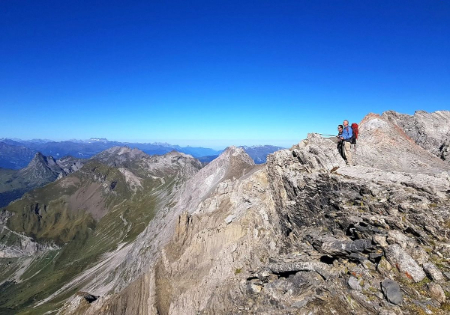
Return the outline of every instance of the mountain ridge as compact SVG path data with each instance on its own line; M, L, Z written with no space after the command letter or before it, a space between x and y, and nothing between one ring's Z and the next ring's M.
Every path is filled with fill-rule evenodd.
M86 177L104 184L102 189L113 196L112 208L91 227L97 237L77 248L80 255L93 251L94 245L114 237L118 240L99 256L64 282L43 294L29 295L39 302L26 305L36 312L56 309L63 314L207 314L238 313L284 314L289 313L312 314L354 313L363 314L412 314L431 312L444 315L450 306L446 297L450 292L450 251L448 234L450 225L450 166L439 148L446 143L446 132L437 133L434 126L444 124L450 112L444 111L438 115L419 113L424 122L419 133L404 130L402 116L369 114L360 122L360 137L355 149L356 166L348 167L340 156L333 140L312 134L291 148L277 151L269 155L266 163L256 165L243 148L229 147L216 159L204 166L190 156L174 152L161 156L146 157L136 150L133 157L129 148L116 148L104 153L81 170L50 184L70 187L71 176L94 175ZM154 216L138 229L130 239L115 234L128 231L127 222L138 222L137 210L150 194L155 198L151 205ZM0 304L15 306L0 292ZM421 140L424 136L435 139L431 147ZM18 284L11 283L5 287L11 293ZM96 297L95 302L88 302L87 295ZM61 200L61 195L57 194L51 200Z
M70 156L77 158L89 158L103 151L115 146L137 148L150 155L162 155L174 150L180 152L191 155L196 158L200 158L203 162L209 162L220 154L224 150L216 150L209 148L190 146L183 147L178 145L157 142L151 143L133 143L114 141L109 141L106 139L96 141L82 140L70 140L58 142L38 139L26 141L20 140L0 139L0 167L6 168L17 169L25 167L31 160L35 153L40 152L45 155L60 158ZM267 154L282 148L268 145L247 147L250 154L256 163L264 163Z

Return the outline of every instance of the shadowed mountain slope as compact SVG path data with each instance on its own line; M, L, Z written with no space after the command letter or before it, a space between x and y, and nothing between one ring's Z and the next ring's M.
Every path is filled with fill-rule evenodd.
M46 157L40 153L36 153L33 159L26 168L16 171L17 170L0 169L0 207L5 206L10 202L21 197L26 192L36 188L41 187L55 180L59 177L65 176L81 168L84 162L83 160L70 157L66 157L57 161L52 157Z

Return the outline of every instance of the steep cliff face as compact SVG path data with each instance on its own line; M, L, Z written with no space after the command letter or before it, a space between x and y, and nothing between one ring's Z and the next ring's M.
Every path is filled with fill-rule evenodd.
M270 155L265 165L255 166L242 149L230 148L186 182L139 236L114 270L85 285L82 290L101 297L90 305L79 295L71 298L60 312L64 314L204 314L246 313L279 314L407 314L428 313L445 314L450 308L447 299L450 289L450 251L448 235L450 228L450 166L435 153L440 141L428 146L410 136L401 123L401 114L393 121L389 113L381 116L370 114L360 124L360 139L355 150L356 167L346 167L333 142L313 134L289 150L281 150ZM433 122L436 117L447 116L448 112L428 116Z

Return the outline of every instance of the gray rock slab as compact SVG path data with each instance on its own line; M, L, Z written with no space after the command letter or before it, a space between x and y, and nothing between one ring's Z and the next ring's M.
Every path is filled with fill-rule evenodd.
M381 287L384 295L388 301L392 303L397 305L401 305L403 300L403 295L399 286L398 283L390 279L386 279L381 283Z

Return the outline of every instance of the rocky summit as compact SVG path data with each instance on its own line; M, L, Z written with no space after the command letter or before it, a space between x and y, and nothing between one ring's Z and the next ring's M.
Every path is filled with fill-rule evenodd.
M123 156L140 156L137 152L117 148L97 158L101 161L135 175L141 167L160 171L176 162L183 180L168 193L157 191L158 202L154 204L155 215L132 241L123 242L103 253L45 297L39 296L26 306L26 312L55 311L61 314L386 314L448 314L450 310L449 296L450 292L450 168L448 154L450 111L432 113L418 112L413 116L387 112L381 115L369 114L360 123L360 135L354 150L354 166L346 166L339 154L334 141L312 134L290 149L281 150L269 155L265 164L256 165L242 148L230 147L201 170L193 160L176 153L132 163ZM6 221L12 215L6 207L2 220ZM20 274L15 273L15 282L24 281ZM31 280L34 272L22 271ZM182 167L190 168L189 172L182 173ZM126 211L132 211L133 204L129 204ZM80 247L82 251L89 251L88 247Z

